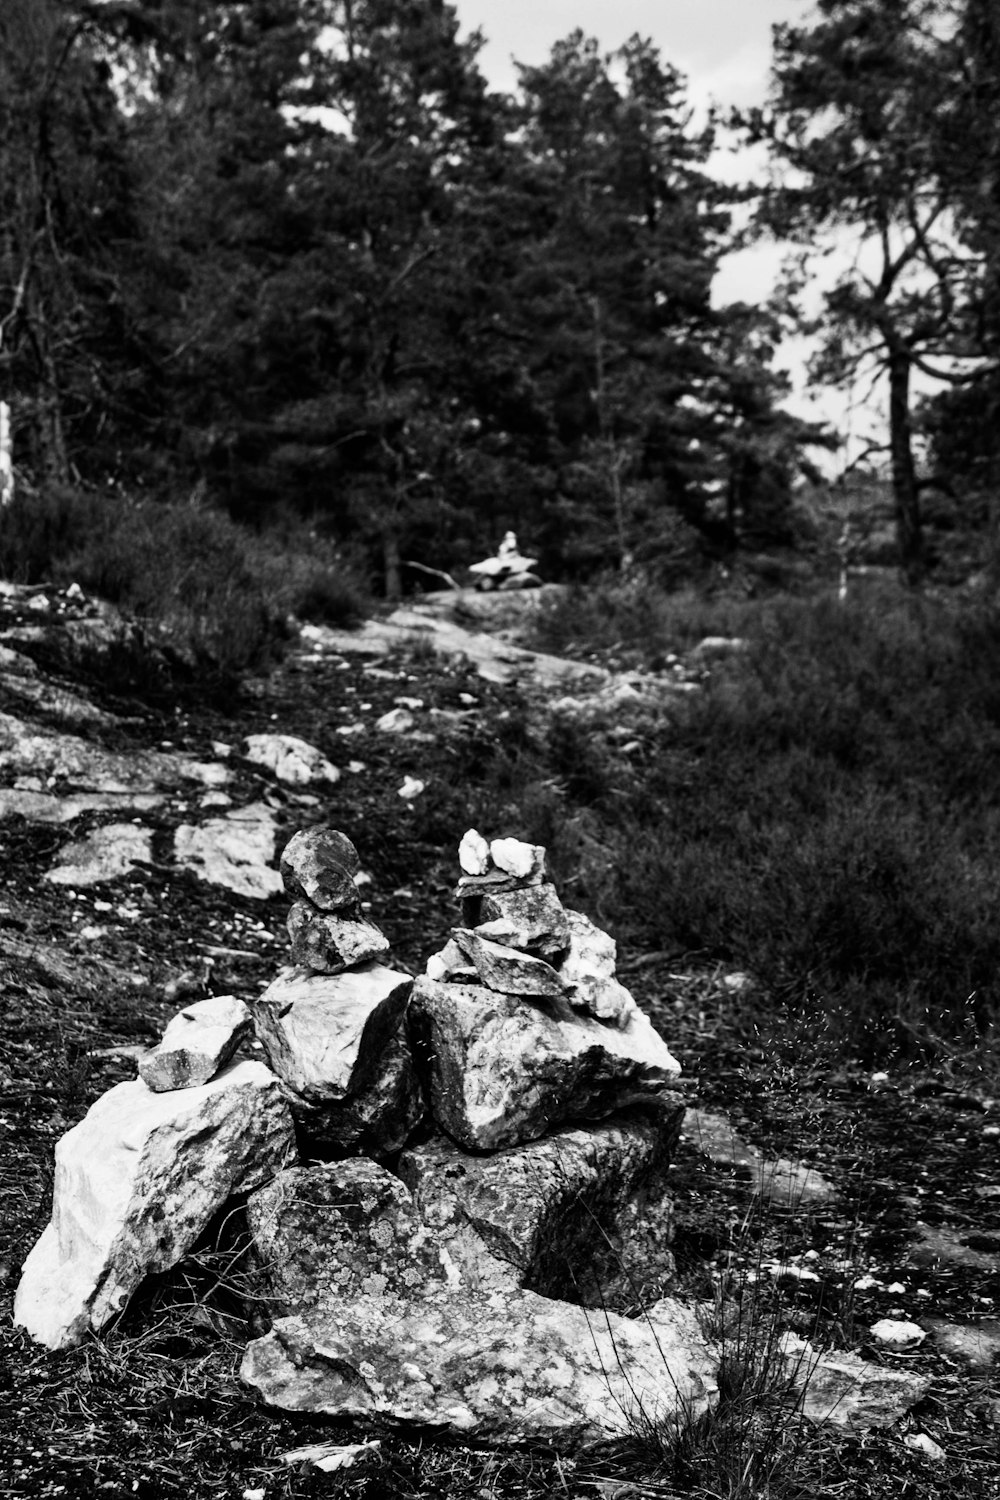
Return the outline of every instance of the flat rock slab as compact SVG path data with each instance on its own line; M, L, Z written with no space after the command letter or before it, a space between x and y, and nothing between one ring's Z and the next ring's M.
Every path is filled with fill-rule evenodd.
M933 1268L940 1265L957 1266L1000 1272L1000 1251L979 1249L966 1243L961 1231L945 1225L932 1226L921 1222L917 1226L917 1239L906 1252L905 1261L908 1265Z
M808 1420L860 1430L893 1426L925 1395L931 1383L930 1377L904 1370L890 1369L863 1359L853 1353L835 1350L819 1352L807 1341L793 1334L786 1334L781 1341L779 1354L795 1405Z
M0 712L0 773L12 776L28 775L65 781L70 786L78 790L109 792L155 791L159 787L176 787L192 781L205 785L222 785L230 778L226 767L160 751L147 750L124 753L109 751L81 737L44 728Z
M284 884L274 864L276 851L277 819L272 809L262 803L255 803L197 825L181 825L175 830L174 855L176 863L205 881L253 899L266 899L281 892Z
M573 1011L563 999L536 1004L474 985L438 982L421 976L414 984L412 1009L427 1059L432 1114L441 1129L469 1151L493 1150L541 1137L554 1125L572 1119L598 1119L635 1102L668 1093L681 1068L644 1014L636 1009L623 1028L610 1027Z
M26 1259L15 1299L14 1321L50 1350L79 1344L89 1328L99 1329L121 1310L146 1275L169 1268L181 1259L218 1209L236 1192L252 1190L281 1170L294 1151L294 1127L277 1078L261 1063L244 1061L199 1088L155 1094L140 1080L122 1083L108 1091L57 1144L52 1220Z
M12 678L7 678L4 685L7 692L25 706L27 711L40 711L47 721L72 729L78 726L113 727L125 722L120 716L99 708L89 700L74 692L49 681L15 671Z
M989 1371L1000 1356L1000 1320L986 1319L976 1325L955 1325L941 1319L934 1318L925 1320L932 1331L936 1345L948 1355L959 1360L976 1371Z
M110 811L120 813L152 811L164 804L164 796L157 793L127 792L79 793L59 797L53 793L11 788L0 790L0 820L16 816L24 817L29 823L59 825L73 821L85 813Z
M41 877L48 883L73 887L88 886L112 880L129 873L136 865L152 862L152 832L130 823L106 825L95 829L83 838L68 844L61 850L58 863Z
M311 645L321 650L379 656L419 644L429 645L436 653L450 657L465 657L484 680L499 683L530 680L542 686L564 686L575 683L606 682L610 676L606 671L511 645L491 635L467 629L451 620L440 618L414 608L399 608L384 620L369 620L356 630L336 630L325 626L311 629L308 639Z
M795 1207L801 1204L826 1201L837 1195L835 1187L813 1167L785 1159L768 1159L755 1147L742 1140L726 1117L697 1109L688 1109L680 1137L717 1165L736 1168L751 1177L755 1191L778 1206Z
M279 1319L269 1334L250 1343L239 1373L270 1405L286 1410L418 1424L481 1440L507 1441L537 1438L580 1446L626 1436L640 1414L659 1421L704 1412L715 1398L717 1356L705 1340L694 1311L674 1301L657 1303L643 1320L633 1321L551 1300L528 1291L480 1293L435 1286L418 1300L364 1297L345 1301L333 1312Z

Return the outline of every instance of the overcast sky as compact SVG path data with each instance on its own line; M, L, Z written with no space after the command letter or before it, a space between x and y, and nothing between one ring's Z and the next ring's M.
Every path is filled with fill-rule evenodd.
M535 65L546 60L553 43L579 28L613 52L635 33L651 39L664 58L687 76L691 103L733 106L763 102L767 89L772 27L779 22L807 22L812 13L811 0L453 0L464 33L479 28L487 40L478 62L495 88L513 88L516 78L513 60ZM805 389L802 346L789 348L784 361L799 389L790 405L802 415L831 422L856 444L862 441L878 409L873 406L852 411L841 393ZM762 245L724 262L714 285L716 301L759 300L769 294L782 254L776 246ZM729 175L724 162L718 161L714 168Z
M762 98L766 82L772 24L802 19L811 8L806 0L453 0L464 31L480 28L488 41L480 59L484 72L499 87L511 87L516 76L510 59L536 65L546 59L553 43L578 28L597 39L610 52L636 33L653 40L664 58L689 76L692 97L699 100L713 94L721 103L742 104Z

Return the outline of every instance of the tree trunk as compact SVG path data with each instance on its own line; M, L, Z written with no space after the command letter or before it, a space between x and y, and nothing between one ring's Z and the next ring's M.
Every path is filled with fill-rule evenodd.
M392 602L398 602L402 595L400 554L399 549L399 539L395 529L391 528L383 532L383 557L385 590L387 599Z
M918 487L913 453L910 405L910 356L904 348L893 348L889 354L890 415L890 444L895 515L901 568L908 584L917 588L923 580L925 563Z

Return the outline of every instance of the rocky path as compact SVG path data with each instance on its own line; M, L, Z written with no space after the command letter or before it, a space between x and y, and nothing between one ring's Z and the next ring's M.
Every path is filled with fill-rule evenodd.
M7 589L0 598L0 845L8 878L0 902L0 968L5 985L0 1037L0 1126L7 1149L0 1200L7 1231L0 1245L0 1281L5 1297L47 1212L47 1179L54 1142L103 1090L128 1077L180 1003L211 994L260 992L286 953L285 903L277 893L276 854L297 828L325 821L351 830L366 863L368 908L394 940L396 963L416 973L453 924L451 864L469 809L500 822L512 816L516 793L490 780L496 744L524 720L568 699L573 710L631 733L629 713L675 713L699 674L625 679L525 651L512 639L516 618L482 631L482 600L436 600L349 635L309 627L280 669L226 710L196 703L150 707L110 695L95 664L127 628L73 593L38 596ZM946 1458L909 1457L924 1493L938 1493L928 1475L980 1474L982 1495L999 1494L987 1456L996 1445L1000 1175L996 1170L997 1106L988 1093L946 1075L880 1078L825 1060L791 1091L770 1050L748 1044L723 973L676 973L643 955L624 955L638 966L628 981L700 1087L701 1112L692 1112L676 1168L679 1266L684 1284L702 1295L713 1277L741 1264L783 1299L787 1328L806 1332L833 1308L841 1333L893 1367L916 1366L933 1376L929 1406L910 1431L932 1430ZM880 1321L917 1323L921 1338L893 1349L866 1332ZM754 1260L754 1226L768 1201L771 1228ZM27 1369L34 1355L8 1346L8 1370ZM17 1421L38 1424L39 1408L28 1402ZM56 1493L37 1485L8 1493ZM270 1439L253 1429L261 1453Z

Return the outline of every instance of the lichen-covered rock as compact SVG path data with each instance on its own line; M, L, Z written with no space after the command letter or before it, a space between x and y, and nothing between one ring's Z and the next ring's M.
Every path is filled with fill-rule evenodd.
M426 1058L432 1115L441 1128L468 1151L493 1150L538 1138L561 1121L601 1118L632 1103L670 1094L680 1067L643 1013L637 1009L623 1029L612 1028L574 1012L563 999L534 1004L478 986L437 982L421 976L414 983L411 1010Z
M287 919L287 928L291 942L291 957L294 965L320 973L333 973L380 957L389 951L389 941L378 927L364 917L321 911L304 899L293 903Z
M669 1250L669 1208L664 1177L679 1131L682 1105L578 1127L561 1127L538 1141L485 1156L472 1156L439 1138L402 1153L397 1170L413 1194L417 1212L451 1262L462 1285L481 1292L521 1287L596 1307L611 1306L625 1274L637 1269L646 1285L654 1276L665 1281L674 1269ZM632 1252L632 1240L640 1235L639 1255ZM652 1255L654 1227L661 1241ZM635 1283L624 1300L634 1303ZM640 1210L653 1209L643 1222Z
M146 1275L176 1265L229 1196L258 1187L284 1166L294 1153L294 1128L278 1079L259 1062L243 1062L232 1067L200 1087L164 1093L151 1092L141 1080L122 1083L108 1091L57 1144L52 1219L27 1258L15 1300L14 1321L51 1350L78 1344L89 1328L98 1329L121 1310Z
M567 915L552 883L543 884L513 891L488 893L482 900L479 923L475 930L479 936L511 948L531 951L551 960L565 952L570 942L570 928Z
M314 1309L335 1308L343 1301L363 1297L408 1297L418 1295L429 1282L444 1280L444 1272L431 1235L419 1222L410 1192L400 1179L370 1160L354 1159L287 1169L247 1199L247 1219L267 1289L268 1305L276 1315L301 1314Z
M246 1005L233 995L213 997L187 1006L171 1019L160 1042L139 1063L139 1077L154 1092L195 1087L207 1082L230 1061L238 1046L252 1031L252 1019Z
M359 897L354 878L360 871L360 860L355 846L342 832L328 828L314 828L297 832L285 846L278 866L287 892L294 897L307 900L322 911L337 911L356 907Z
M520 1290L486 1293L435 1285L417 1300L362 1296L323 1313L279 1319L269 1334L248 1345L240 1376L271 1405L286 1410L424 1424L475 1439L505 1441L539 1438L558 1442L563 1448L627 1436L639 1419L667 1424L679 1417L694 1418L708 1408L716 1393L717 1352L706 1343L694 1311L673 1301L659 1302L640 1321L602 1314Z
M555 998L564 994L561 978L552 967L542 959L484 938L477 932L459 928L452 933L456 944L473 964L482 983L490 989L504 994Z

